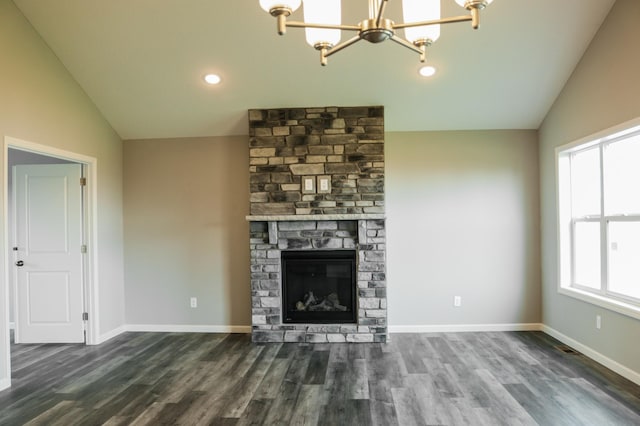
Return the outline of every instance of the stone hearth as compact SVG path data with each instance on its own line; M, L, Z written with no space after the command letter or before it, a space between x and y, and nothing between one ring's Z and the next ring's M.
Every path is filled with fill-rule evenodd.
M250 217L251 282L252 304L252 339L257 342L385 342L387 338L386 258L386 235L384 215L384 131L382 107L357 107L349 108L329 107L258 110L249 110L250 138ZM282 319L282 288L281 253L285 250L344 250L357 251L357 321L352 324L283 324Z

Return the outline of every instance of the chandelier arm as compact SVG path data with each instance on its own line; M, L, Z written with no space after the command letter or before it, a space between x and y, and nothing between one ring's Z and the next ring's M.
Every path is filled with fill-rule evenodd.
M380 27L382 22L387 3L388 0L382 0L379 6L379 8L377 12L376 21L376 27Z
M462 15L464 16L459 16L435 20L425 21L406 23L398 23L393 25L394 30L420 26L425 26L441 24L457 23L459 22L472 21L473 19L471 15Z
M276 15L277 29L278 35L282 35L286 34L286 30L287 16L284 12L280 14Z
M352 31L360 31L360 26L352 25L341 25L321 24L309 23L298 21L287 21L286 24L287 27L304 28L313 28L330 29L334 29Z
M474 29L478 29L479 25L479 21L480 9L479 7L475 7L471 9L472 23L472 28Z
M422 49L416 46L415 45L399 36L394 35L390 37L390 41L391 40L413 51L422 55L424 53Z
M361 37L358 35L335 46L328 50L324 56L328 57L352 45L361 40Z

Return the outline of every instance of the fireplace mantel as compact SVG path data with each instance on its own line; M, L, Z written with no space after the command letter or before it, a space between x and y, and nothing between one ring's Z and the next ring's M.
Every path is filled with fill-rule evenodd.
M331 221L354 220L381 220L385 219L385 214L313 214L311 215L250 215L246 216L246 220L250 222L269 222L292 221L320 221L327 220Z

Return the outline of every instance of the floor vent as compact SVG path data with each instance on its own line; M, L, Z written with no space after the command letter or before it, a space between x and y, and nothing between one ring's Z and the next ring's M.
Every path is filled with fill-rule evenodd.
M556 348L563 352L567 354L579 354L579 352L568 346L564 345L558 345L560 346L556 346Z

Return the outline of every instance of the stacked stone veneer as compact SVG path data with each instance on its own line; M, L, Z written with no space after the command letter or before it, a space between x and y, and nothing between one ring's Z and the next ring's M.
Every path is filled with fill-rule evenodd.
M322 220L318 221L296 221L252 222L250 226L252 308L253 340L259 342L385 342L387 334L386 280L385 271L385 220L360 220L354 221ZM305 324L282 324L281 265L281 251L289 249L349 249L358 251L357 274L357 324Z
M384 122L383 107L346 108L331 107L323 108L268 110L249 110L250 146L250 215L330 214L384 213ZM302 191L302 176L329 176L331 180L331 192L307 194Z
M250 138L250 223L252 322L252 340L257 342L387 342L386 237L384 214L384 132L382 107L358 107L350 108L329 107L319 108L249 110ZM353 324L283 324L281 254L282 250L355 250L357 254L357 322ZM329 193L303 191L302 179L316 176L328 177L332 185Z

